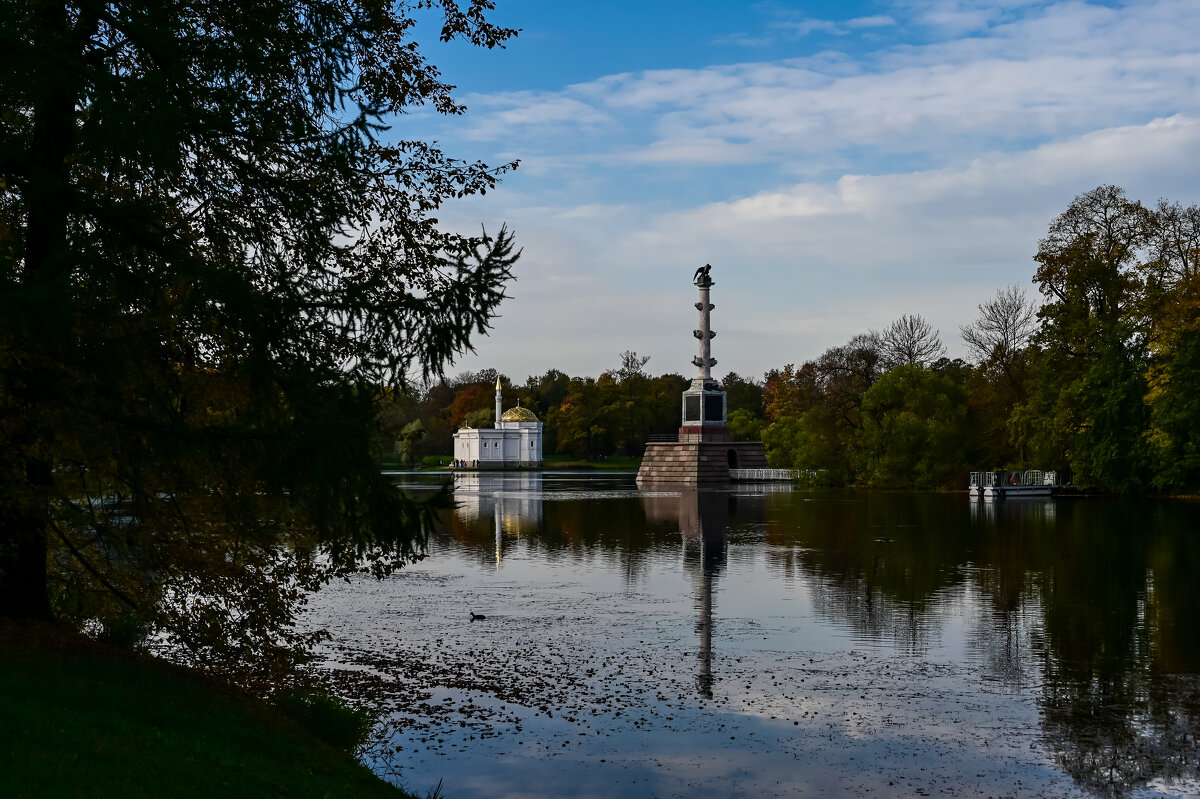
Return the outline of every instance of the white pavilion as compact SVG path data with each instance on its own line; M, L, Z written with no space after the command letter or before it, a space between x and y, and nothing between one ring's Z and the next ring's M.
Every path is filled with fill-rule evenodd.
M459 430L454 434L453 457L465 466L475 468L506 468L541 467L543 458L542 440L543 436L543 424L531 410L519 406L503 412L501 385L497 378L495 400L496 420L494 428L473 429L465 428Z

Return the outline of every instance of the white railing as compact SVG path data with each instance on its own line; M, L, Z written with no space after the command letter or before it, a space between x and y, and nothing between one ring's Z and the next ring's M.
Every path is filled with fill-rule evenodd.
M795 477L795 471L786 469L729 469L731 480L738 481L792 481Z
M1007 471L970 472L969 487L973 489L991 487L1049 486L1058 487L1057 473L1053 471L1027 470L1023 472Z

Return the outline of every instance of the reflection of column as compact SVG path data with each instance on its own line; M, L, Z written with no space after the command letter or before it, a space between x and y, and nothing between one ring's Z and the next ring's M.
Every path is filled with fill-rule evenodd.
M698 603L700 614L696 627L699 634L700 645L698 656L700 663L700 669L698 679L698 689L702 696L709 699L713 698L712 686L714 681L711 668L712 638L712 592L714 580L711 572L705 571L702 578L700 594Z
M695 575L696 587L695 605L698 615L695 627L699 641L698 655L699 669L697 683L700 694L709 699L713 698L712 641L714 622L714 597L717 579L727 560L727 495L684 491L679 498L678 516L683 543L684 567Z

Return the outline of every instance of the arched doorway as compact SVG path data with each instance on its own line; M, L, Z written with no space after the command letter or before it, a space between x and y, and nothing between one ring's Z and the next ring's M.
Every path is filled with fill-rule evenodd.
M733 449L728 449L727 454L728 468L733 469L738 468L738 464L737 451Z

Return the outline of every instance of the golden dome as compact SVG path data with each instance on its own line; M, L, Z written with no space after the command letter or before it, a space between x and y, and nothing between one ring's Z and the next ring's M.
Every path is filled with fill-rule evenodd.
M538 418L533 412L528 409L519 406L505 410L501 417L501 422L537 422Z

